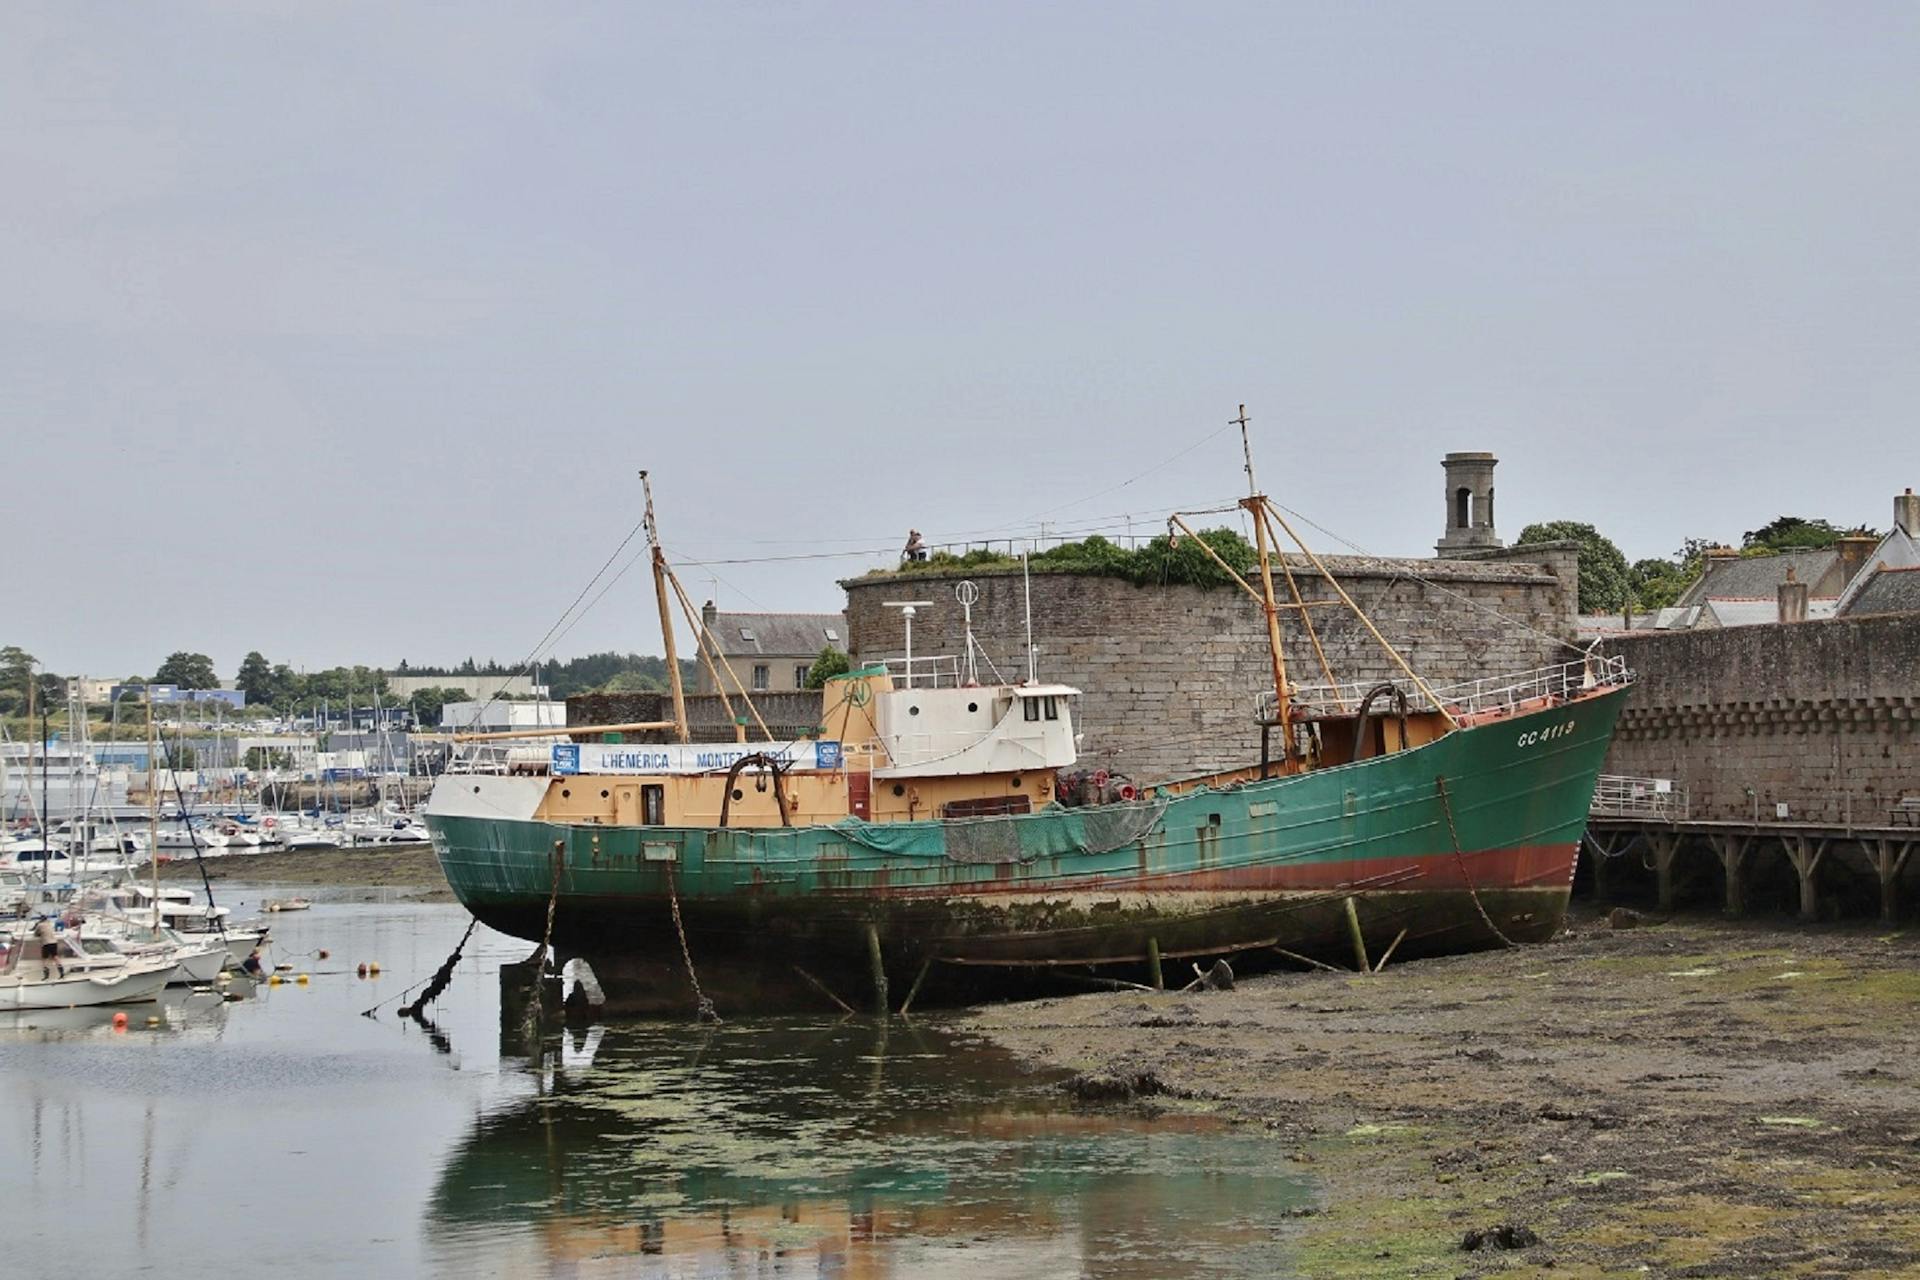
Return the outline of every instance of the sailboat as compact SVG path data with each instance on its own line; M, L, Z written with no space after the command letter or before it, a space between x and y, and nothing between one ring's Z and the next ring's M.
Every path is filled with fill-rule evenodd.
M718 689L727 666L664 559L647 491L646 518L674 705L673 721L565 729L542 773L443 775L424 812L440 862L456 897L489 926L588 961L616 1007L668 1011L707 999L734 1013L785 1013L843 992L878 1009L909 980L907 1003L1041 987L1050 974L1159 986L1168 960L1350 964L1545 940L1561 926L1593 790L1632 676L1620 661L1580 654L1549 668L1437 689L1416 674L1256 486L1249 447L1247 512L1257 539L1258 574L1221 569L1266 617L1273 685L1259 705L1263 753L1240 768L1138 786L1076 780L1075 688L1038 679L980 683L972 661L912 654L911 607L903 611L906 659L857 669L826 683L818 737L792 742L691 744L678 680L668 585L685 610ZM1296 579L1313 570L1390 657L1401 678L1368 686L1340 682L1327 664ZM1287 667L1283 622L1310 636L1326 682L1298 687ZM604 740L636 732L674 734L666 745ZM1213 553L1177 515L1169 527ZM1302 555L1276 554L1283 531Z

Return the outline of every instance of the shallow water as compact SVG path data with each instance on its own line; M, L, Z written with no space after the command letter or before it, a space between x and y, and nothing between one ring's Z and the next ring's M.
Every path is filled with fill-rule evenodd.
M319 903L309 912L275 915L276 958L310 981L261 986L239 1003L180 993L129 1010L129 1029L115 1032L109 1010L0 1017L0 1223L17 1272L173 1275L210 1266L283 1277L424 1274L448 1276L1266 1276L1289 1273L1288 1214L1312 1197L1269 1140L1201 1115L1135 1116L1073 1109L1050 1081L1024 1074L998 1050L923 1022L772 1020L717 1027L628 1023L552 1034L540 1047L501 1042L496 968L529 948L480 929L428 1030L394 1016L389 1002L370 1020L359 1013L432 972L468 922L457 906ZM355 977L359 961L378 961L380 978Z

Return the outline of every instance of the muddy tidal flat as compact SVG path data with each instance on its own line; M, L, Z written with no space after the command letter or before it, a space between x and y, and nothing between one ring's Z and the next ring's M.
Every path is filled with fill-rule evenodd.
M226 881L289 889L340 887L359 889L404 891L400 895L416 901L450 902L454 899L431 847L425 844L347 849L286 851L213 857L198 864L190 856L174 858L163 867L162 880L199 884L203 865L207 878L217 884Z
M1324 1193L1296 1240L1299 1273L1311 1276L1448 1276L1494 1274L1717 1276L1920 1275L1920 931L1689 920L1618 929L1592 918L1545 945L1395 966L1375 977L1317 971L1252 978L1231 992L1094 995L977 1010L965 1021L1032 1064L1076 1072L1067 1087L1092 1106L1213 1111L1267 1133L1278 1159L1316 1178ZM1460 1247L1468 1231L1522 1228L1471 1252Z

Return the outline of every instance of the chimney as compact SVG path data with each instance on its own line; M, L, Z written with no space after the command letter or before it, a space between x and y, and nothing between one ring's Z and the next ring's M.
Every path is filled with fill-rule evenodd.
M1896 496L1894 526L1905 532L1909 537L1920 538L1920 495L1916 495L1910 486L1902 495Z
M1706 549L1705 556L1708 561L1716 561L1740 558L1741 553L1737 549L1723 545Z
M1809 585L1798 581L1793 568L1789 566L1786 580L1777 588L1777 620L1781 623L1794 623L1806 621L1808 615Z
M1878 540L1870 536L1854 534L1840 537L1835 544L1839 556L1843 578L1843 586L1859 574L1878 545Z

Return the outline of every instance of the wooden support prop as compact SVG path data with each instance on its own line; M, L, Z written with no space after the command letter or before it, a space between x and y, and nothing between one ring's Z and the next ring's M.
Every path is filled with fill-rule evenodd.
M1157 938L1150 937L1148 941L1148 964L1152 987L1156 990L1164 990L1164 983L1160 951Z
M1336 967L1304 955L1281 948L1275 946L1276 953L1295 961L1323 971L1338 973L1345 972Z
M932 962L932 957L928 956L923 962L899 1010L899 1016L906 1017L930 969Z
M888 991L888 983L877 925L870 923L866 926L866 939L874 991L874 1007L880 1017L887 1017L891 1010Z
M1342 899L1349 933L1354 949L1358 972L1371 974L1372 970L1365 945L1364 937L1360 924L1355 900L1351 895Z
M1104 976L1063 972L1053 975L1063 980L1087 984L1101 989L1149 992L1157 989L1145 985ZM1196 979L1196 985L1205 979Z
M822 982L804 969L796 964L791 967L804 980L847 1014L854 1014L858 1012L841 999Z
M1407 935L1408 929L1403 927L1391 943L1375 966L1373 971L1377 973L1383 970L1394 952Z

